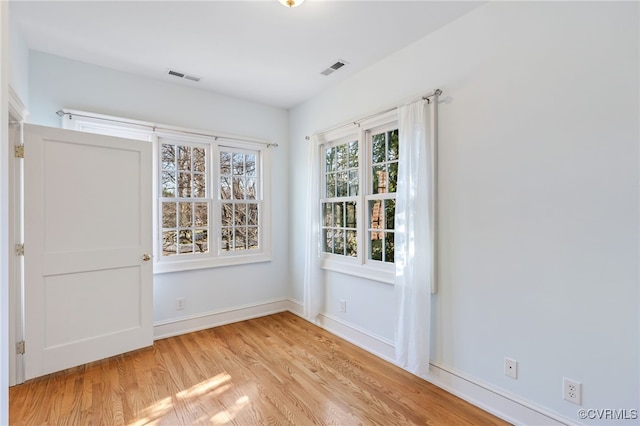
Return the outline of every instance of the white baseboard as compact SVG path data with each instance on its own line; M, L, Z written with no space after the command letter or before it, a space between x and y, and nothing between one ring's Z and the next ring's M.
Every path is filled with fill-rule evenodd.
M566 425L573 426L578 425L574 421L551 412L494 387L477 379L464 374L441 364L432 362L429 369L429 376L423 378L433 384L490 413L504 420L516 425L532 425L547 426Z
M237 322L269 315L290 310L295 313L296 308L294 302L289 299L280 299L249 305L241 306L213 312L169 320L161 321L154 323L154 340L170 337Z
M393 342L359 328L340 319L327 314L320 314L318 317L318 325L330 332L379 357L392 363L395 356L395 351Z
M289 308L288 310L292 313L300 317L304 318L304 308L302 303L293 299L289 298L288 300L289 304Z

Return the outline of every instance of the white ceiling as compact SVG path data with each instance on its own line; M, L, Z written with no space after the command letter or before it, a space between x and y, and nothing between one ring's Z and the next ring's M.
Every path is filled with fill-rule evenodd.
M351 1L307 0L297 8L284 8L277 0L193 1L39 1L11 0L9 15L12 23L17 24L29 48L89 63L285 108L290 108L308 99L320 91L367 67L399 49L412 43L482 4L477 1ZM166 75L168 68L200 77L201 81L197 83ZM337 60L346 60L350 64L328 76L319 74Z

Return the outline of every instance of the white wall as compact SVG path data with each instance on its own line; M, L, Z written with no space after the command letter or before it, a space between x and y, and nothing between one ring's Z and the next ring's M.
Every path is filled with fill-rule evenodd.
M304 230L304 206L292 200L304 200L307 150L306 135L365 115L439 87L453 102L440 104L440 291L433 301L432 361L465 378L552 415L578 422L577 406L561 399L561 382L563 375L583 383L583 408L639 409L639 219L639 4L599 2L493 2L483 6L291 111L290 190L292 229ZM339 323L387 341L393 340L393 287L331 272L326 281L325 313ZM291 280L295 299L303 300L303 232L291 232ZM503 360L506 355L519 361L518 381L503 376ZM347 299L348 313L339 313L339 298Z
M18 27L9 19L9 47L10 59L8 62L8 72L10 85L21 102L27 106L28 96L28 71L29 49Z
M281 144L272 153L273 261L265 263L154 275L154 321L163 324L179 319L198 317L231 309L286 299L289 293L287 278L288 260L288 230L287 217L288 193L281 189L287 187L287 173L288 112L281 109L205 92L192 88L139 77L38 52L31 51L29 86L31 123L58 127L61 122L55 111L63 107L178 126L270 140ZM175 311L175 301L177 297L185 298L185 310ZM188 322L172 332L197 326Z

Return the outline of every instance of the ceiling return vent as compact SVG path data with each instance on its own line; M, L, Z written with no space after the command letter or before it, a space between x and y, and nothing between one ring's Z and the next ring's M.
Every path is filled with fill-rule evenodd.
M200 81L200 77L198 77L173 70L169 70L168 69L167 74L183 79L190 80L195 82L199 82Z
M321 72L321 74L327 76L340 69L349 63L343 60L339 60Z

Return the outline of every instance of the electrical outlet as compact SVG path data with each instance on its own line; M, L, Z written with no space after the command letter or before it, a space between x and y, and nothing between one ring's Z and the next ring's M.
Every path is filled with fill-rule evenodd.
M185 308L185 299L183 298L179 298L177 299L176 300L176 310L181 310Z
M504 361L504 374L509 377L513 379L517 379L517 361L509 358L505 358Z
M576 404L581 405L581 383L563 377L563 399Z
M342 313L346 313L346 300L344 299L340 299L340 310Z

